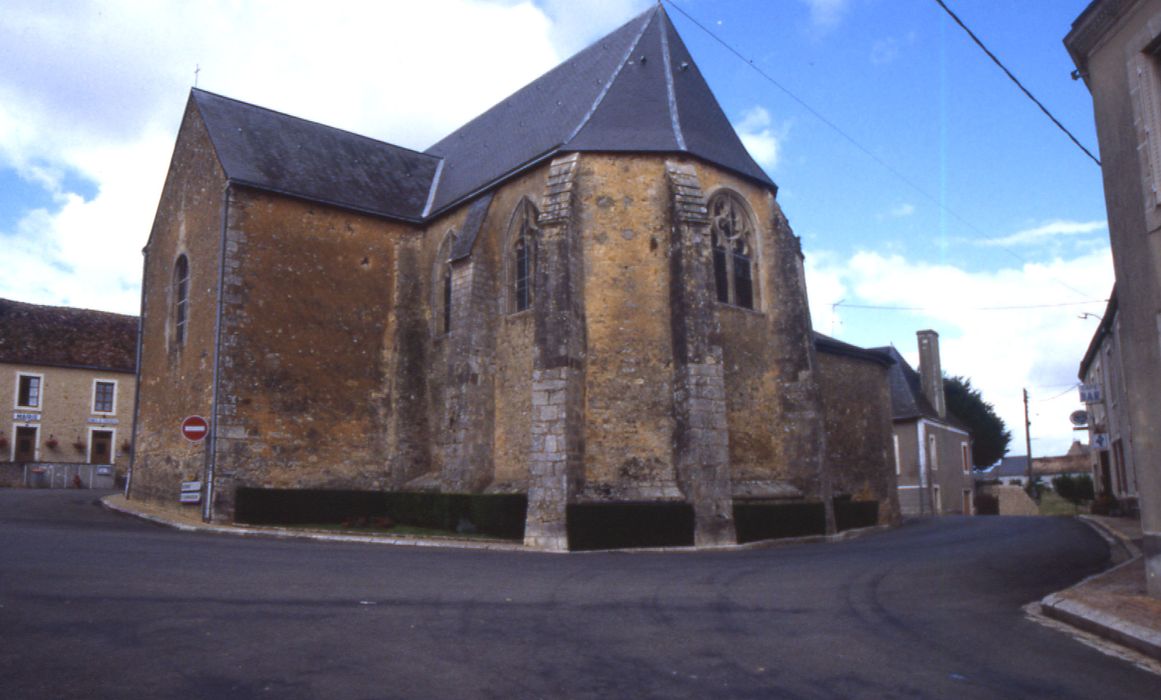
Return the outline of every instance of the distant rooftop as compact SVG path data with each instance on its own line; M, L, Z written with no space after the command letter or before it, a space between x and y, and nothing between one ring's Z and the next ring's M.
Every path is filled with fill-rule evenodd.
M95 369L131 373L135 371L138 317L79 308L37 305L0 298L0 363Z

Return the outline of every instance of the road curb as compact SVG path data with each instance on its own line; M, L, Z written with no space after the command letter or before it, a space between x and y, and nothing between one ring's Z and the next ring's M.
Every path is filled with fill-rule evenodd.
M1050 594L1040 601L1041 612L1047 617L1096 635L1145 655L1161 662L1161 631L1140 625L1096 608L1076 599L1083 594L1081 589L1086 586L1099 585L1101 579L1135 563L1141 556L1141 550L1124 534L1091 517L1081 515L1077 517L1099 534L1109 544L1112 558L1120 562L1107 570L1088 577L1068 589ZM1120 550L1122 556L1118 557L1114 552Z
M267 537L279 539L299 539L335 542L381 544L385 545L464 549L494 551L537 552L541 550L530 550L523 545L498 542L477 542L450 538L444 539L432 537L411 538L376 535L335 534L294 530L285 528L224 526L207 524L190 524L146 513L110 501L118 495L102 497L99 502L106 509L179 531L224 534L243 537Z
M1113 557L1118 566L1122 563L1133 560L1141 556L1141 550L1130 538L1114 528L1110 527L1100 520L1087 515L1077 515L1076 517L1093 529L1109 543L1110 547L1119 546L1122 550L1122 558L1118 561L1116 556Z
M1048 595L1041 602L1041 611L1046 616L1085 631L1092 633L1155 659L1161 662L1161 632L1130 622L1092 607L1082 602L1064 597L1061 592Z
M754 541L742 544L681 547L665 547L599 550L565 551L561 552L531 549L521 544L501 542L474 541L451 538L425 537L408 538L383 535L365 535L322 533L271 527L244 527L186 523L137 510L126 504L115 503L113 499L123 498L122 494L112 494L98 500L104 509L184 532L197 532L248 537L271 537L281 539L298 539L333 542L346 542L404 546L554 554L589 554L605 552L634 553L696 553L720 551L744 551L814 543L836 543L891 529L891 525L879 525L853 529L834 534Z

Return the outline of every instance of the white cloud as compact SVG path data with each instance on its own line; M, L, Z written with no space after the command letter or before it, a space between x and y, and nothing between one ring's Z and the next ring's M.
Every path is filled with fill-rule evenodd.
M871 63L875 65L885 65L894 61L899 56L899 43L894 37L890 37L875 41L872 45L870 56Z
M1032 434L1034 455L1059 454L1066 450L1074 435L1066 417L1079 406L1076 393L1067 389L1076 382L1078 364L1096 328L1094 322L1077 318L1081 311L1101 311L1102 304L1057 306L1073 302L1103 299L1112 285L1112 265L1108 247L1071 258L977 273L955 265L911 261L899 256L863 251L844 259L831 255L808 254L806 270L815 327L826 334L834 327L842 340L866 346L894 344L906 356L914 360L915 331L931 327L941 334L942 367L948 374L969 376L1013 431L1012 454L1024 454L1022 389L1028 388L1033 398ZM920 307L921 312L848 308L853 305ZM1092 294L1083 300L1065 284ZM1026 309L1001 309L1015 306L1040 306ZM845 305L831 307L841 299Z
M1054 220L1033 228L1025 229L1001 238L996 238L979 241L979 245L1000 247L1031 244L1039 244L1045 240L1071 236L1079 236L1107 229L1107 221L1099 221L1081 222L1061 220Z
M739 122L734 125L740 139L755 160L766 169L774 169L778 164L781 152L781 145L788 132L788 127L784 126L776 133L772 127L772 120L768 111L760 106L755 106L746 111Z
M814 27L821 30L828 30L838 25L846 14L850 4L849 0L801 0L809 7L811 23Z
M0 279L0 296L41 303L70 304L136 314L141 259L195 67L200 66L198 87L408 147L422 149L552 67L574 50L648 6L648 0L607 0L593 5L548 0L544 11L528 1L443 0L371 3L337 0L322 10L313 2L247 3L219 0L194 3L109 1L87 4L10 0L0 15L0 46L4 46L5 68L0 73L0 178L18 176L41 185L55 197L56 207L18 213L19 223L0 233L8 273ZM97 195L87 202L63 189L66 172L95 182Z
M892 218L905 218L913 215L917 208L912 204L904 202L892 208L888 211L888 215Z

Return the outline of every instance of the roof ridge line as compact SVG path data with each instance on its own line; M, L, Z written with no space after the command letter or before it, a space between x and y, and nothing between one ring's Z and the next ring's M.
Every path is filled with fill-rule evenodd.
M666 81L668 104L674 136L678 146L683 151L688 151L681 126L677 101L676 97L672 62L669 47L667 27L662 26L660 30L661 47Z
M394 143L345 128L331 125L312 119L295 115L281 110L260 105L195 87L190 89L192 93L196 92L264 112L280 116L285 118L353 136L359 139L376 143L429 158L438 158L438 157L416 149Z
M607 95L613 84L637 47L648 28L656 17L658 11L654 9L651 17L646 20L614 71L597 96L592 105L577 125L560 145L566 144L574 139L587 124Z
M421 219L427 219L431 212L441 178L442 172L445 162L445 158L440 157L436 165L436 170L433 176L431 184L429 188L428 196L421 214Z

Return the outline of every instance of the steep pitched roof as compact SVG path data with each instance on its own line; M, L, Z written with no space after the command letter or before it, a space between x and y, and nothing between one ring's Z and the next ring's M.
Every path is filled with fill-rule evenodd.
M639 15L420 153L197 89L190 94L205 124L219 160L230 182L392 218L419 222L472 198L525 169L563 152L687 153L776 190L776 186L746 150L660 4Z
M894 346L875 348L875 350L885 353L893 359L894 363L887 373L891 394L893 420L903 420L917 418L927 418L940 420L938 413L923 393L919 374L911 367Z
M437 184L432 210L437 211L557 153L576 151L615 152L686 152L773 188L774 184L745 149L663 9L659 5L639 15L433 145L425 153L446 159Z
M35 305L0 298L0 363L97 369L124 372L135 372L138 317L84 309Z
M437 158L345 131L210 93L194 88L190 96L205 124L219 161L231 182L378 215L415 221L421 220L439 162Z

